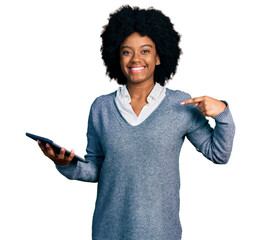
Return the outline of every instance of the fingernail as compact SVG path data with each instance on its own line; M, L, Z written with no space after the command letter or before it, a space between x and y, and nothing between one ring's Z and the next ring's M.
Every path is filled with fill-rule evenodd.
M74 153L74 149L72 149L71 152Z
M47 142L46 145L47 149L49 146L49 144Z
M61 151L64 151L64 147L63 148L62 146Z
M38 139L37 141L38 145L40 142Z
M185 105L185 102L181 102L180 105Z

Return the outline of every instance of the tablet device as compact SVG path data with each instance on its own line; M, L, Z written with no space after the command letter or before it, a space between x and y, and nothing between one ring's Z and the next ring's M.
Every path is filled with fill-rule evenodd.
M26 136L27 136L32 139L36 141L38 140L45 144L47 143L51 146L55 153L60 153L61 146L58 145L51 140L47 138L46 138L36 135L26 132ZM89 162L84 159L76 155L75 154L73 160L75 160L83 162ZM66 148L65 151L65 156L69 156L70 154L70 150L69 152Z

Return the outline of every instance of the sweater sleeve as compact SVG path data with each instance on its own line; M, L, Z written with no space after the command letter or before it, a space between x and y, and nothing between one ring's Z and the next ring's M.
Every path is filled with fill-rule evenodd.
M225 110L214 118L216 124L214 129L209 125L208 121L199 110L199 109L192 106L193 109L191 109L192 113L191 119L192 123L189 132L187 133L187 137L192 144L196 147L197 151L201 152L206 158L217 164L226 164L230 157L232 149L233 141L235 133L235 126L228 104L224 102L227 106Z
M84 157L87 162L73 161L68 165L62 166L56 165L57 170L66 177L71 180L78 180L88 182L98 182L99 178L100 170L104 159L104 155L101 144L94 126L93 112L93 108L91 108L89 116L87 134L87 145L86 150L87 154Z

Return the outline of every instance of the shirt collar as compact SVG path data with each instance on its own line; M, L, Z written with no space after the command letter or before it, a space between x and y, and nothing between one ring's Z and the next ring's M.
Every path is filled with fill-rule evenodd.
M152 90L149 95L148 94L147 101L148 103L153 100L155 100L155 101L159 98L160 94L164 88L164 87L160 85L160 84L156 82ZM124 86L120 88L120 93L119 93L121 97L127 99L129 103L131 102L131 98L128 91L127 86L128 85L124 85Z
M158 101L157 100L159 97L164 88L164 87L160 85L160 84L156 82L155 85L150 93L147 98L147 102L149 102L152 100Z
M121 99L127 100L129 104L131 101L131 99L128 91L126 85L124 85L124 86L119 88L120 92L119 90L119 95Z

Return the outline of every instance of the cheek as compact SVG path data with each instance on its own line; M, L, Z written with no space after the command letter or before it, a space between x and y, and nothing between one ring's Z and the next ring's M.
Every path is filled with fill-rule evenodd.
M122 68L124 67L125 63L124 59L125 60L124 58L120 58L120 64Z
M154 69L156 66L156 62L157 64L156 59L150 59L149 64L151 67L152 68Z
M127 65L129 64L129 58L125 57L121 58L120 59L120 65L122 69L127 69Z
M126 64L123 59L120 59L120 66L122 71L125 76L127 72L127 70Z
M120 60L120 64L122 71L124 67L124 64L122 60Z
M156 65L158 61L157 62L158 59L156 53L154 53L149 56L148 57L146 60L149 66L150 65L151 67L155 67L155 65Z

